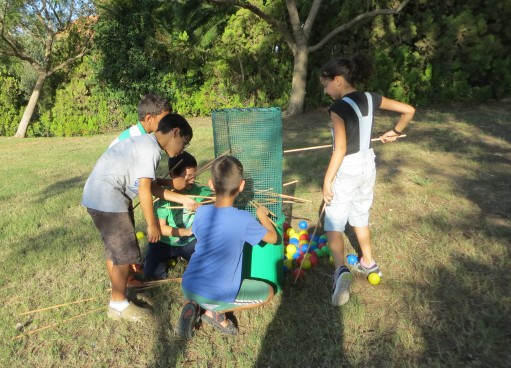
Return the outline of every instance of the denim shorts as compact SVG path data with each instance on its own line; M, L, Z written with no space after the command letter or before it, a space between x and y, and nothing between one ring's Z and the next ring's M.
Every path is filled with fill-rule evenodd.
M105 258L111 261L115 265L120 265L140 263L141 259L140 249L138 243L135 233L133 212L114 213L110 212L105 212L87 208L88 212L92 218L95 225L101 233L101 237L104 243L105 251Z

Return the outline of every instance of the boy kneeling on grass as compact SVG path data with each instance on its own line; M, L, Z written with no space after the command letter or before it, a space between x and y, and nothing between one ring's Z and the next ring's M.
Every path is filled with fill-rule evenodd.
M188 262L195 249L196 239L193 235L191 227L195 217L195 212L188 211L177 203L159 199L154 206L154 210L160 225L162 236L158 242L149 243L144 266L144 279L149 280L167 279L167 262L174 258L181 257ZM191 154L185 151L181 154L168 160L169 173L172 180L172 186L175 192L189 196L200 203L213 193L210 188L205 186L199 186L195 184L195 174L197 170L197 161Z
M197 211L192 227L192 231L197 239L195 250L183 275L182 286L185 303L176 327L177 334L188 339L193 336L195 323L200 319L225 334L233 335L237 333L237 328L231 320L227 319L225 313L262 306L273 298L274 292L272 286L260 280L242 279L242 263L244 242L254 246L262 241L273 244L277 241L277 233L268 217L268 210L262 206L258 208L256 214L260 223L247 211L237 209L233 207L235 199L244 188L243 167L239 160L231 156L226 156L216 160L212 167L212 178L208 185L217 193L214 205L200 207ZM201 317L199 305L205 312Z

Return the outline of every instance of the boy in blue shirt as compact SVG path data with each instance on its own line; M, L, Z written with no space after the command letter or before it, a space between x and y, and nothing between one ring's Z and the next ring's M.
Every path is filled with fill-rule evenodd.
M149 247L147 252L144 267L144 276L145 280L163 279L167 277L167 267L166 263L173 258L181 257L188 262L195 249L196 240L191 230L191 227L195 217L195 213L186 210L182 208L168 208L181 206L175 202L171 202L161 199L156 202L154 207L156 216L158 218L162 234L160 241L153 243L149 243ZM197 161L191 154L185 151L181 154L168 160L169 173L172 180L172 186L175 192L193 197L197 202L201 202L211 195L212 193L209 187L195 185L195 175L197 168Z
M277 241L277 233L268 217L268 210L262 206L258 208L256 214L260 223L247 211L237 209L233 207L236 196L244 190L243 167L239 160L231 156L223 156L212 165L212 178L209 182L209 187L217 193L214 205L199 207L191 230L197 239L195 250L183 275L182 286L185 302L176 329L179 336L190 338L199 315L199 306L206 310L200 319L223 333L233 335L237 333L237 329L233 322L226 318L225 313L240 310L258 307L270 301L274 294L272 286L260 280L242 279L242 269L243 249L245 242L253 246L262 241L273 244Z

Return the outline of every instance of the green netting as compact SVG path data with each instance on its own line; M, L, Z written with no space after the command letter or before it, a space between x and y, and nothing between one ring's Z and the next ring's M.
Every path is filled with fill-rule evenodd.
M215 158L227 151L240 160L244 168L245 190L238 197L236 203L237 207L248 211L255 215L255 208L248 203L253 200L264 205L278 217L273 219L278 226L278 232L282 234L282 226L284 219L282 212L282 200L273 193L281 194L282 190L282 125L280 108L243 108L239 109L229 109L213 110L212 115ZM254 247L245 247L244 267L243 271L244 277L263 279L275 285L280 292L282 284L283 272L282 262L283 250L282 235L277 245L261 245Z

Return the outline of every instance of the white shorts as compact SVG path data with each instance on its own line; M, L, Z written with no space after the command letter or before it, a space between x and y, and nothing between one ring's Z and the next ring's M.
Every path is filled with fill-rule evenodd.
M324 228L325 231L333 231L344 232L347 221L354 227L361 227L368 226L369 220L369 210L372 204L374 186L376 177L375 160L374 150L368 149L345 157L333 183L332 191L334 195L330 204L326 206Z

